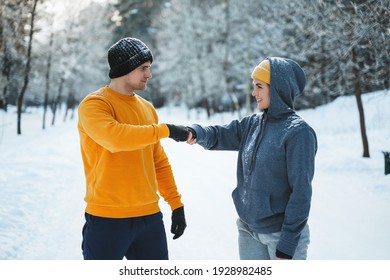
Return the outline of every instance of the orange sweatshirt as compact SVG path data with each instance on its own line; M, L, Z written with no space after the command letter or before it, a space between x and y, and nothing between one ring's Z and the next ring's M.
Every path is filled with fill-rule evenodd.
M95 216L117 218L144 216L156 213L160 211L158 204L160 194L170 206L172 210L182 206L181 197L177 190L170 163L159 140L169 136L169 128L164 124L158 124L158 117L153 105L138 95L128 96L118 93L106 86L87 96L80 104L78 110L79 117L78 128L80 137L81 151L86 179L86 212Z

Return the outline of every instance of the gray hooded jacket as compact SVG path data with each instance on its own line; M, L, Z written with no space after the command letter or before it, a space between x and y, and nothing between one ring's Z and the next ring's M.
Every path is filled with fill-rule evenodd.
M270 106L265 112L249 116L226 125L208 126L192 125L196 133L198 144L209 150L225 150L238 151L237 172L237 184L232 194L233 200L239 217L253 232L264 233L281 232L281 237L277 246L278 250L290 256L294 255L301 233L308 220L312 193L312 181L314 173L315 157L317 149L317 141L315 132L305 121L296 114L293 103L296 96L300 95L304 88L306 81L304 72L299 65L292 60L283 58L269 57L271 73L270 90Z

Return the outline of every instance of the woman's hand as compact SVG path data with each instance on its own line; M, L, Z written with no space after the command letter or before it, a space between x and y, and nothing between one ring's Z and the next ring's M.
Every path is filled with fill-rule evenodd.
M187 143L190 145L196 144L196 138L194 138L192 132L189 132L189 134L188 138L186 142Z

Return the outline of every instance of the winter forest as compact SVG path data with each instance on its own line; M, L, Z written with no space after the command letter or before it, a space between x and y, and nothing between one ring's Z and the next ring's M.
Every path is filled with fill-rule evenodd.
M157 109L161 122L181 124L226 122L258 111L251 95L253 88L251 72L258 63L268 56L288 57L298 62L306 72L307 82L303 95L295 100L295 109L315 128L319 141L311 218L312 240L309 259L358 260L389 260L390 206L390 175L383 176L383 151L390 151L390 124L389 120L390 90L390 0L212 0L0 0L0 259L81 259L80 242L84 208L84 183L77 130L77 105L85 96L109 83L107 53L109 47L122 37L136 37L146 43L153 52L152 78L148 83L147 90L138 94L152 102ZM168 240L172 259L237 259L235 213L231 198L231 187L235 181L236 154L229 153L213 154L198 147L163 139L164 148L168 153L188 211L188 230L179 241ZM166 228L170 226L170 210L164 205ZM223 228L223 234L213 234Z
M15 133L21 134L22 115L28 107L39 106L44 108L42 127L55 124L57 108L64 107L63 114L57 118L65 119L71 117L78 102L87 94L108 83L108 68L106 53L109 46L122 37L137 37L144 41L153 51L155 58L152 71L154 76L145 95L157 108L165 106L183 104L189 109L205 110L208 116L225 111L250 112L254 105L250 98L251 88L250 72L266 56L282 56L294 59L304 67L309 80L304 95L296 104L296 109L311 108L328 103L342 95L355 95L359 106L360 118L364 121L364 113L360 94L389 88L390 66L390 0L342 0L332 1L324 0L308 1L290 0L270 1L248 0L217 0L213 1L191 0L105 0L76 1L54 0L0 0L0 109L6 111L10 104L18 107L18 126Z

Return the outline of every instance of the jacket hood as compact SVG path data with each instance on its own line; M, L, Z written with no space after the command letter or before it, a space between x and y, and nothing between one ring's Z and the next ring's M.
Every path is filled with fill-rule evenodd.
M273 119L277 119L289 114L294 113L294 103L295 97L299 95L303 92L306 82L306 76L302 68L295 61L286 58L272 57L268 57L270 64L271 79L270 80L270 106L267 113L269 118Z

